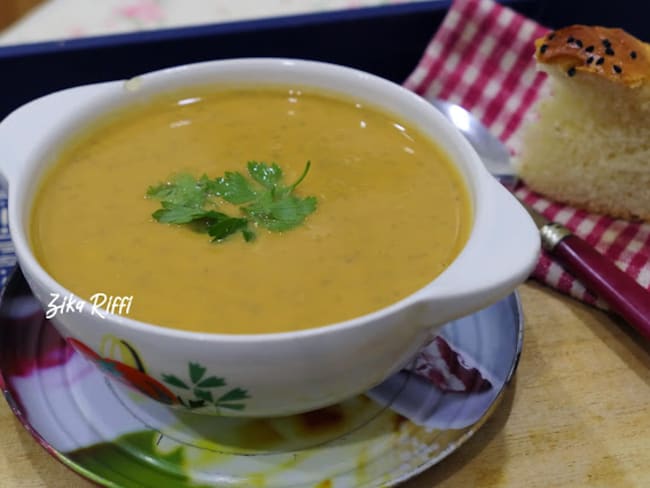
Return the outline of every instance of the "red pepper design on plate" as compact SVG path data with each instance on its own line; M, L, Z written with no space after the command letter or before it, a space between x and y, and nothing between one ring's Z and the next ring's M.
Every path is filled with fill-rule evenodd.
M142 393L158 401L169 405L178 403L178 398L167 387L157 380L146 374L143 364L134 348L124 341L120 341L130 352L137 367L135 368L110 358L102 357L93 350L83 343L73 338L66 339L74 348L88 359L98 366L101 371L109 375L113 378L136 389Z

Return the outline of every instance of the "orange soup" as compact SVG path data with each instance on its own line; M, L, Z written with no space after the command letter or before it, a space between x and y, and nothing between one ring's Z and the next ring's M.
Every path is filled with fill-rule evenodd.
M438 146L415 128L374 107L335 95L299 87L261 87L255 88L201 88L160 96L113 114L77 135L61 152L42 183L33 206L30 238L36 257L51 276L82 299L103 292L107 297L132 296L128 317L176 329L205 332L240 334L292 331L343 321L381 309L415 292L440 274L461 250L468 236L472 218L469 198L461 177ZM251 240L237 232L213 243L210 236L184 224L158 222L152 215L161 208L161 201L146 194L154 186L174 181L175 174L214 179L237 172L262 190L247 171L249 161L276 163L287 186L299 179L310 162L307 175L293 190L296 199L314 201L313 211L291 230L270 230L253 219L249 210L216 195L210 207L237 218L247 219Z

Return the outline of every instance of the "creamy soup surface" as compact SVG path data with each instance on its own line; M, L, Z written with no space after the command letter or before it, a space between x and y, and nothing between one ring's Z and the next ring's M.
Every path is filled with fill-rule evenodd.
M459 252L467 239L472 219L468 195L461 178L438 147L420 132L390 115L350 99L297 87L200 88L158 97L110 116L77 136L60 154L38 190L32 213L31 242L38 260L57 281L85 300L97 292L113 296L133 296L128 317L163 326L194 331L237 334L280 332L316 327L349 319L383 308L415 292L442 272ZM316 196L317 208L300 227L279 234L256 227L257 240L247 243L238 233L219 243L182 225L157 223L151 216L161 203L145 196L147 189L179 173L217 177L230 170L245 173L248 160L275 162L283 169L287 184L295 180L311 160L311 170L295 192L299 196ZM224 202L222 207L231 213L239 209Z

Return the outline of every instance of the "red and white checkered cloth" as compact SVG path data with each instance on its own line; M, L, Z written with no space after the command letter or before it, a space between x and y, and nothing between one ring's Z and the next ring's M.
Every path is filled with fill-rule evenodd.
M518 142L517 132L533 103L547 89L545 75L536 71L534 57L534 40L547 33L548 29L506 7L489 0L455 0L441 26L428 46L419 64L405 82L405 86L428 99L441 98L460 104L478 117L488 128L515 152ZM633 223L592 214L550 201L521 185L515 194L550 220L561 223L612 260L624 271L650 291L650 224ZM542 254L534 272L533 277L560 291L588 303L604 308L605 304L588 292L585 287L546 254Z

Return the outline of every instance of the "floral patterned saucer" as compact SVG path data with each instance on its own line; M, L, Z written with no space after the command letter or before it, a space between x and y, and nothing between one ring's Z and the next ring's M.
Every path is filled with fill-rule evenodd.
M287 488L310 487L325 488L394 486L442 460L469 438L494 410L517 365L522 343L522 318L518 297L514 294L484 310L446 325L439 338L423 351L408 371L402 371L367 393L326 409L289 417L248 419L208 416L174 410L101 373L98 362L72 348L49 323L18 269L8 281L0 307L0 386L17 417L49 453L76 472L101 485L115 487L209 487L213 486ZM191 378L201 374L200 368L187 372Z

